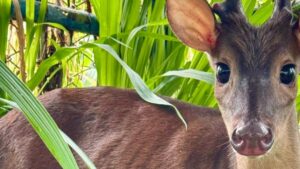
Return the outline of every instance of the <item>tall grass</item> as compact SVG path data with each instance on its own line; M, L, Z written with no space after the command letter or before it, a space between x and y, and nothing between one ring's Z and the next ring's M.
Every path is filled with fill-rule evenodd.
M189 102L194 104L213 107L218 107L214 98L212 85L202 81L174 76L161 76L169 71L187 69L194 69L206 72L212 72L210 68L205 54L191 49L185 46L176 39L168 26L165 14L165 0L158 1L148 0L91 0L93 10L100 23L99 36L97 42L112 46L117 53L134 71L138 73L150 88L160 94L166 95ZM39 41L41 34L40 29L33 29L35 26L30 26L33 15L30 15L25 19L29 21L26 32L32 36L27 36L27 46L31 47L26 49L26 53L27 83L32 90L37 91L40 83L52 66L59 64L63 74L63 87L80 87L97 85L104 86L113 86L131 89L132 85L126 73L119 63L103 50L99 49L84 49L77 51L68 49L67 54L61 53L56 53L45 60L41 61L39 65L35 64L38 55L37 51L41 48ZM272 0L256 1L248 1L244 0L242 3L245 9L245 12L251 22L255 25L259 25L265 22L271 15L273 8L273 4ZM82 34L74 34L75 39L81 39ZM57 49L62 48L52 40L52 43ZM85 38L81 41L90 41L92 38ZM73 56L64 57L71 52ZM18 55L14 55L13 59L17 60ZM218 2L220 0L214 0L210 3ZM45 5L40 7L44 11ZM9 68L14 66L8 63ZM19 69L13 69L16 73ZM26 5L32 5L32 1L31 3Z

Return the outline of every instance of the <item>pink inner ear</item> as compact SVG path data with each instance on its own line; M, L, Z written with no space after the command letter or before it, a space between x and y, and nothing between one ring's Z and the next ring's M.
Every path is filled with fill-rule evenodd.
M210 52L215 47L216 43L216 38L217 40L215 29L215 20L213 15L211 9L205 0L167 0L167 14L170 25L173 31L180 40L187 45L198 50Z

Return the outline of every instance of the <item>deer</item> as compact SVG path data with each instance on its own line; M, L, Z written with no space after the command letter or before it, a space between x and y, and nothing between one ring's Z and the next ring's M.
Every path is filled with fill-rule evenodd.
M295 103L297 92L297 75L300 67L299 56L299 26L298 21L294 22L290 0L276 0L273 15L266 23L258 27L252 26L242 12L240 0L230 0L210 6L205 0L166 0L166 13L170 26L174 33L183 43L192 48L208 53L208 58L212 67L216 71L215 94L220 109L215 109L196 106L166 97L164 98L172 103L180 110L188 125L187 130L173 111L167 107L154 105L144 102L134 90L106 87L98 87L78 89L57 89L43 95L39 98L55 120L60 128L76 142L88 155L98 168L111 169L136 168L165 169L285 169L300 169L300 144ZM60 168L59 164L54 159L22 115L17 110L13 110L0 119L0 168L11 169ZM80 167L85 168L83 162L75 155Z

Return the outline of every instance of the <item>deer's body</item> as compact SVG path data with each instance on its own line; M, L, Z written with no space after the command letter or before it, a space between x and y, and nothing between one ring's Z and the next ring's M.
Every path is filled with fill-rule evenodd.
M97 167L105 169L123 168L134 169L138 168L163 169L167 168L174 169L259 169L264 165L264 169L297 169L299 162L296 157L300 144L287 141L285 146L274 156L267 156L265 162L262 157L258 161L254 158L247 162L242 156L236 157L230 145L223 120L219 111L195 106L174 100L170 100L182 113L188 123L187 131L183 124L171 109L152 105L143 101L134 91L110 88L87 88L85 89L58 89L43 95L40 99L62 130L74 140L88 155L94 162ZM51 155L32 128L21 113L15 110L10 112L0 120L0 168L11 169L50 169L60 168L57 162ZM297 141L298 133L290 133L291 141ZM80 167L85 168L83 162L77 157ZM296 123L290 127L297 127Z
M142 101L136 93L132 91L108 88L90 88L88 89L62 89L53 91L41 97L40 99L56 121L61 129L75 141L88 155L94 162L98 168L109 169L136 169L140 168L163 169L169 168L176 169L191 168L208 169L224 169L228 168L228 159L226 153L228 146L228 139L223 121L218 111L210 109L194 106L173 100L172 101L182 112L189 125L187 132L182 122L171 109L151 105ZM60 168L58 164L45 147L21 113L13 110L4 117L0 119L0 168L11 169L51 169ZM79 161L82 167L83 163Z
M223 120L219 110L204 108L169 99L182 113L188 123L187 131L183 124L172 110L165 107L154 106L143 101L134 91L110 88L87 88L85 89L58 89L43 95L40 99L62 130L76 142L87 154L93 161L98 168L105 169L125 168L130 169L144 168L155 169L252 169L276 169L299 169L298 155L299 151L298 133L292 133L293 129L289 129L286 137L290 137L275 153L259 158L248 158L235 154L230 146L229 141ZM0 168L11 169L53 169L60 168L59 165L49 152L22 114L16 110L10 112L0 120ZM83 162L76 156L80 168L86 168ZM297 128L297 123L289 125Z

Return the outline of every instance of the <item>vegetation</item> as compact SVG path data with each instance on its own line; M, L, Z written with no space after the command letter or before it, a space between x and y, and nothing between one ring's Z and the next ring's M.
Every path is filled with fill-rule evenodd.
M41 4L37 23L34 23L34 0L26 0L26 18L17 18L17 21L10 21L10 7L12 2L8 0L0 0L0 9L3 9L0 18L0 61L0 89L0 99L4 103L0 105L0 116L5 114L12 106L19 107L23 112L55 157L64 168L76 168L76 163L67 146L64 142L59 130L44 108L32 97L31 92L36 96L46 91L59 87L65 87L69 88L95 86L114 86L124 88L131 88L135 87L143 98L147 101L158 104L169 105L145 88L144 83L155 93L168 96L199 105L211 107L218 107L213 92L213 74L205 54L194 50L185 46L177 40L168 26L165 14L165 0L92 0L88 1L78 0L62 0L52 1L41 0ZM94 13L100 23L99 36L88 35L76 32L69 32L59 24L44 22L47 5L50 2L63 6ZM270 0L243 0L242 4L246 15L251 23L255 25L261 25L272 15L274 1ZM297 98L297 110L300 110L300 99ZM213 0L209 3L216 3L220 0ZM23 29L23 21L27 23ZM17 105L8 101L13 100ZM26 84L24 86L18 78ZM90 163L90 168L94 167Z

